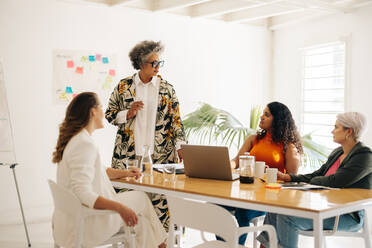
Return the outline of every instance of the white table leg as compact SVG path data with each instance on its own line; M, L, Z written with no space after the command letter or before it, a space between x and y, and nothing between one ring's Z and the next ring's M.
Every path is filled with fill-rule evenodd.
M313 219L313 224L314 242L314 247L317 248L322 248L323 236L323 220L318 216Z

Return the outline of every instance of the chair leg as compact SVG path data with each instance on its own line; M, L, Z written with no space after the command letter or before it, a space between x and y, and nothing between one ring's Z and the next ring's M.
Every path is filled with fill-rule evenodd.
M176 247L174 245L175 238L174 240L175 233L174 229L175 225L174 225L171 220L170 222L168 235L167 244L167 248L172 248Z
M253 235L253 248L257 248L258 241L256 240L257 236L257 232L254 232Z
M363 233L365 245L366 248L371 248L371 235L369 227L369 223L367 211L368 211L366 208L365 213L363 227Z
M259 223L259 222L264 220L265 215L261 215L263 216L258 216L253 218L253 219L250 220L250 224L253 224L254 227L257 227ZM253 248L257 248L258 246L258 241L256 239L258 235L258 232L253 232Z
M257 232L254 232L253 235L253 248L257 248L258 242L256 239L257 237ZM255 228L256 226L257 228L258 222L256 220L252 222Z
M182 234L182 227L178 225L176 227L175 233L174 231L175 237L176 247L179 248L181 248Z
M364 231L366 232L364 232L364 237L365 247L367 248L371 248L371 241L369 232Z

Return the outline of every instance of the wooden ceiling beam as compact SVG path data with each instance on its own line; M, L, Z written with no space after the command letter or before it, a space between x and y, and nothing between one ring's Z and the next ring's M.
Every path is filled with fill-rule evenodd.
M247 22L255 20L282 15L294 13L299 12L301 12L305 10L304 8L294 7L269 6L265 6L265 7L256 8L237 12L224 15L222 19L228 22L234 22L236 23Z
M190 7L189 13L191 17L211 17L215 16L222 15L247 9L260 7L277 3L283 2L285 0L273 0L265 2L261 2L255 1L256 2L244 1L237 1L215 0L217 1L212 1L202 4L197 5Z
M290 0L288 1L294 4L301 4L304 8L316 10L323 10L332 12L336 12L343 13L348 12L348 8L340 7L336 4L338 3L333 4L322 0Z
M140 1L138 0L106 0L107 4L110 6L123 6L136 2Z
M211 0L153 0L152 6L151 10L155 12L161 12L173 10L177 9L186 8L195 5L204 3L209 1Z

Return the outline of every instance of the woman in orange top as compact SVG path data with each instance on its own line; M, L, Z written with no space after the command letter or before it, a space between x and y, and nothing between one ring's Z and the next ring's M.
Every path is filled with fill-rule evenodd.
M261 129L254 135L249 136L246 140L236 156L233 160L237 169L239 166L239 156L247 152L255 156L256 161L263 161L271 168L278 168L278 171L296 174L300 163L300 154L302 154L303 150L300 137L297 130L291 113L287 106L279 102L270 102L264 110L259 126Z
M300 162L300 155L303 151L301 140L291 113L287 106L279 102L271 102L265 108L259 124L260 130L255 134L248 137L239 151L237 155L233 160L235 163L235 168L239 168L239 156L247 152L255 156L256 161L263 161L271 168L278 168L279 172L286 173L297 174L298 169ZM249 226L251 219L265 214L265 212L229 207L224 207L230 211L233 212L240 226ZM242 235L239 239L239 244L244 245L246 237L246 235Z

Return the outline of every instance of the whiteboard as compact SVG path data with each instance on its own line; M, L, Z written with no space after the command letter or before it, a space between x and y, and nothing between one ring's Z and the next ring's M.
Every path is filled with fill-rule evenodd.
M98 94L101 99L108 99L116 80L116 54L102 53L91 51L69 50L60 49L55 49L53 52L53 103L69 103L73 97L82 92L87 91L92 91Z
M12 132L9 112L7 100L5 84L4 79L4 73L2 60L0 56L0 162L6 163L10 163L15 162L15 158L13 142L13 137Z

